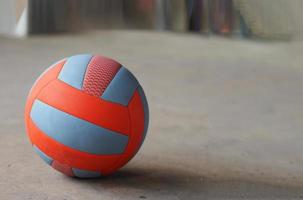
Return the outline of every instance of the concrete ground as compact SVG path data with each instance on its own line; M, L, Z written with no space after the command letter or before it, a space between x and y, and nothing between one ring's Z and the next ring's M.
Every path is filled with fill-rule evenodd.
M37 36L21 40L0 37L0 200L13 199L190 199L303 199L303 69L302 42L278 43L219 38L180 34L125 31L108 31L74 35ZM101 54L114 58L129 68L137 77L145 90L149 102L151 115L149 131L143 146L137 155L128 165L112 176L93 180L83 180L66 177L47 166L34 152L25 134L23 119L23 112L26 96L33 82L46 67L61 58L78 53L88 53Z

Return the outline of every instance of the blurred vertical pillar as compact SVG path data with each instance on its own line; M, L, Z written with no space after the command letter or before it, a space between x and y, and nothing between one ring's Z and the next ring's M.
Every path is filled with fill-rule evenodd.
M190 31L200 32L201 30L202 24L203 0L190 0L186 2L188 3L187 4L188 16L189 24L188 22L189 27L188 27Z
M78 29L102 29L119 28L123 28L125 23L124 18L125 1L121 1L99 0L91 0L87 1L83 0L78 0L77 6L78 5L77 11L78 21L82 22L78 24Z
M28 1L26 0L1 0L0 3L0 34L3 34L13 36L22 37L27 35L28 29Z
M129 28L148 29L152 29L156 27L156 19L154 16L156 12L157 6L157 2L154 0L124 0L124 10L125 28Z
M209 5L209 0L203 0L202 3L202 21L201 32L204 33L210 33L209 16L210 18Z
M191 31L197 32L208 33L209 31L209 22L208 24L209 16L209 9L208 0L190 0L188 1L187 1L188 21L188 29Z
M182 0L175 0L173 1L169 0L164 0L162 1L163 3L164 17L165 25L166 29L170 30L183 32L187 31L188 23L188 17L187 12L186 1Z
M163 30L166 29L165 15L164 6L163 0L155 0L155 29L159 30Z
M210 25L213 32L219 34L227 34L231 33L232 29L233 21L233 4L232 0L213 0L211 1L210 2Z

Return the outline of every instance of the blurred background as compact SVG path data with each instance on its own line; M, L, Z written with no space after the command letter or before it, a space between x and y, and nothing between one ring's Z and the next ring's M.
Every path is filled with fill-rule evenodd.
M173 1L169 0L127 0L121 1L99 0L92 0L88 1L82 0L0 0L0 33L11 35L22 36L30 34L34 34L81 31L91 29L138 29L161 30L167 30L179 32L194 32L205 35L214 34L229 36L238 36L250 38L283 39L289 39L299 37L303 34L302 12L303 4L302 0L256 0L252 1L248 0L177 0Z
M303 55L303 0L114 0L0 0L0 199L101 199L289 199L303 199L303 194ZM127 166L111 177L95 180L81 180L67 178L44 164L34 152L25 134L23 116L26 97L36 78L53 63L65 57L82 53L97 54L113 58L128 68L138 79L146 94L150 109L150 124L146 140L138 153Z

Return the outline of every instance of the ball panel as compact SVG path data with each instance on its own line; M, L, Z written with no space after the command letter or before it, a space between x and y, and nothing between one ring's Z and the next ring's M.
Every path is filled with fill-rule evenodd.
M53 160L52 158L48 156L43 152L35 145L33 145L33 147L35 151L40 157L41 159L45 161L48 165L52 165L50 164L54 161Z
M107 172L110 167L121 157L118 154L114 155L100 155L90 154L73 149L66 146L56 141L45 134L38 129L30 118L28 125L32 136L32 141L34 145L35 145L43 152L54 160L56 160L60 162L76 168L94 171L98 171Z
M59 110L42 102L43 101L36 100L33 105L30 115L32 119L38 128L50 137L63 144L71 148L81 151L93 154L122 154L128 142L128 136L123 135L106 129L75 117Z
M62 68L65 62L65 60L62 60L62 61L55 64L46 70L36 81L32 87L27 98L25 109L25 121L26 131L31 141L32 140L31 137L30 131L31 132L28 127L29 114L31 110L32 105L37 96L42 89L49 84L52 80L56 79Z
M124 106L128 105L128 104L134 93L138 85L138 81L136 79L126 68L122 67L120 69L115 76L106 89L101 97L102 98L111 102L113 102L124 105Z
M130 118L131 126L131 133L129 137L129 142L124 153L121 156L120 160L115 163L115 165L111 167L111 169L110 173L114 172L115 171L125 165L128 161L132 159L133 157L137 152L140 147L143 138L144 124L144 109L138 91L135 91L133 97L130 102L128 107L129 109Z
M149 121L149 109L147 101L143 88L139 85L138 90L143 106L144 112L144 129L142 142L143 144L144 139L145 139L148 127Z
M120 68L120 64L110 59L104 57L98 56L94 56L89 63L86 71L83 83L83 88L82 86L83 91L91 95L98 97L100 97L107 87Z
M81 178L91 178L100 177L101 175L101 173L96 171L82 170L83 169L72 168L73 173L76 177Z
M129 116L127 107L123 106L119 104L109 102L102 99L87 94L79 90L74 88L59 80L54 80L43 89L38 96L38 99L44 102L49 105L69 114L97 125L113 131L118 132L125 135L129 135L130 131L130 127Z
M78 89L81 89L82 87L84 76L86 69L89 63L93 56L91 55L86 55L82 54L84 55L77 55L69 57L63 67L58 77L60 80Z
M68 176L74 176L73 172L71 167L66 164L63 164L55 160L54 160L51 165L53 168Z

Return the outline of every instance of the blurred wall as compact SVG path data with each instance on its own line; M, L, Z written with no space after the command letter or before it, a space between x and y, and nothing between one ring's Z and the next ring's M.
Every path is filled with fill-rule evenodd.
M28 26L27 21L27 5L28 1L26 0L0 0L0 33L3 34L14 36L23 36L27 34L27 30Z
M303 0L126 0L120 1L100 0L0 0L0 33L14 35L39 34L57 32L66 32L81 31L89 29L143 29L168 30L182 32L191 31L204 34L216 34L230 36L254 37L272 39L285 39L300 38L303 34L303 13L302 15L303 4Z
M14 2L9 0L5 1L4 0L0 0L0 33L8 34L12 34L14 32L16 20L13 12L14 10Z
M303 4L303 0L249 0L234 0L235 7L237 8L245 21L250 28L253 34L265 38L290 38L302 34L302 29L303 25L302 21L303 17L302 12Z

